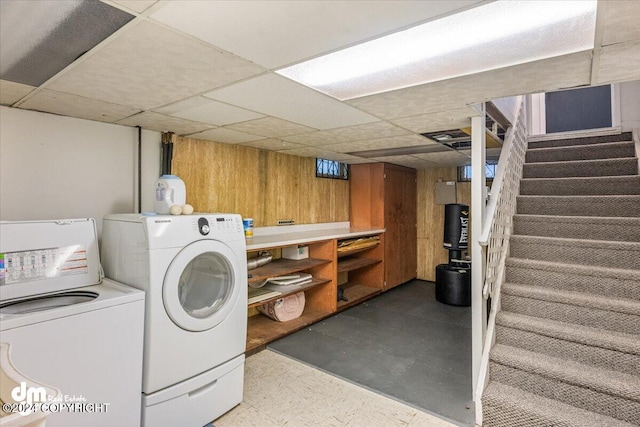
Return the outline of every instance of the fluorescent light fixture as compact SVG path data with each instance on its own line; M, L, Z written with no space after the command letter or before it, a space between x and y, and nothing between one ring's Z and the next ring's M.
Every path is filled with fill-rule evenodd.
M332 53L279 70L279 74L334 97L343 100L491 70L586 50L594 48L596 0L514 1L508 0L493 2Z

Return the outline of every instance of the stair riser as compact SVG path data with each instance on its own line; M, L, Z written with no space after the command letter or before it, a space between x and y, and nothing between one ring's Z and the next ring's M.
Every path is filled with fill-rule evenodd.
M555 337L551 337L527 331L496 325L496 339L497 343L545 354L554 357L570 359L581 363L634 375L640 375L640 356L592 346L587 344L569 341Z
M636 244L634 249L622 250L617 246L614 248L578 246L549 244L545 242L533 242L526 239L519 239L518 236L512 236L510 244L510 255L517 258L556 262L589 266L598 266L610 268L635 269L640 269L640 250Z
M619 241L640 242L640 224L599 224L595 222L590 223L586 222L554 222L552 216L548 221L544 222L514 217L514 235L521 235L579 239L594 240Z
M560 147L573 146L588 145L612 142L629 141L633 140L631 132L626 132L621 134L590 137L542 141L530 141L527 147L531 149L540 148Z
M557 162L566 161L585 160L608 159L631 157L635 157L635 148L633 142L620 143L601 145L593 145L576 147L556 148L552 148L537 150L528 150L525 157L525 163L548 162Z
M566 383L559 379L548 378L529 372L492 362L490 366L490 380L495 381L552 399L583 409L633 423L640 423L640 403L617 396L613 396L604 392L600 392L583 387Z
M608 198L609 197L579 197L575 198L567 197L554 198L551 196L547 197L543 196L519 196L517 199L517 214L575 216L626 217L640 217L640 197L636 196Z
M547 287L553 289L568 291L576 291L618 298L626 298L640 300L640 286L636 280L607 277L584 275L555 271L550 271L524 267L508 265L506 269L506 282Z
M539 300L512 295L507 294L503 292L501 299L502 310L545 319L549 319L561 322L570 323L613 331L631 334L640 334L640 317L632 315L587 307L576 306L549 301Z
M543 180L536 180L526 179L521 181L520 186L520 195L544 195L561 196L584 195L640 195L640 175L621 178L565 179Z
M595 165L589 162L582 162L539 164L534 163L524 164L523 171L523 178L552 178L575 177L621 176L626 175L638 175L638 163L637 159L631 158L630 159L610 160L599 162Z

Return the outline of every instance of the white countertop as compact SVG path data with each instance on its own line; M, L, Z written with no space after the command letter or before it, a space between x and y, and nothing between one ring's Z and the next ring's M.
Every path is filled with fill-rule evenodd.
M350 222L334 222L332 223L309 224L269 227L260 227L254 228L254 236L251 238L247 238L247 251L254 251L269 248L298 245L334 239L353 238L383 233L385 228L358 228L350 227Z

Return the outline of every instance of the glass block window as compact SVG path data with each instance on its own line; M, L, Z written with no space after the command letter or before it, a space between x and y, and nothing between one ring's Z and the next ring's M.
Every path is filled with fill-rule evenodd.
M458 167L458 182L467 182L471 181L471 174L472 170L471 165L462 166ZM486 181L491 181L494 179L497 167L497 161L487 161L485 168Z
M321 158L316 158L316 177L348 180L348 165L340 162Z

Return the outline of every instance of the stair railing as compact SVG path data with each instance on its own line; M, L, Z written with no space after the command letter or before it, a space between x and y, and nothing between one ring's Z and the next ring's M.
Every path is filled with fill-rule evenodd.
M481 397L488 380L489 353L495 340L494 333L496 315L500 307L500 291L505 279L505 265L509 250L509 239L512 232L513 216L516 212L516 199L518 195L527 145L527 133L525 103L525 96L519 96L516 101L515 123L507 130L485 212L483 227L479 242L483 249L483 257L486 261L483 284L483 292L484 304L488 302L491 306L485 338L475 398L476 406L476 424L482 425Z

